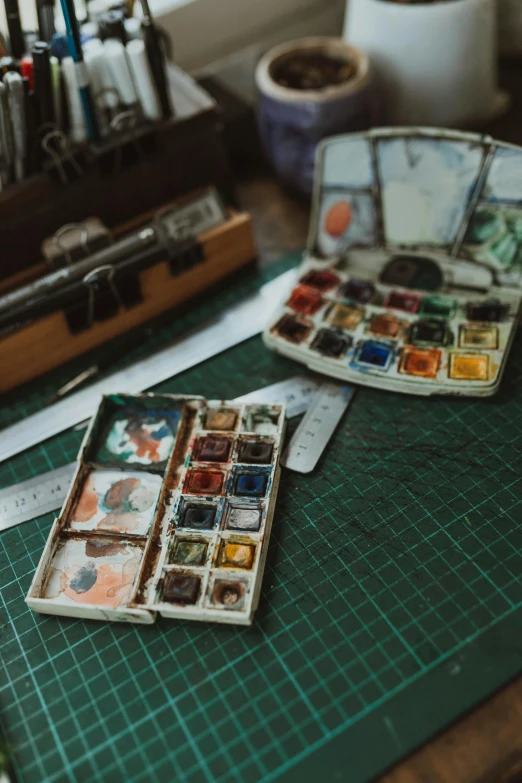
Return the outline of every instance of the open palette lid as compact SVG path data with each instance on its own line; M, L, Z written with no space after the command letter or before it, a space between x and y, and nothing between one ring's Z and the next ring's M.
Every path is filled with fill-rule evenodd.
M382 250L412 254L433 253L440 259L445 256L452 266L472 264L470 275L484 285L484 271L488 271L492 284L521 286L522 280L522 148L500 143L487 136L442 130L398 128L373 130L367 133L332 137L319 145L316 164L313 209L307 252L313 260L326 261L360 251Z

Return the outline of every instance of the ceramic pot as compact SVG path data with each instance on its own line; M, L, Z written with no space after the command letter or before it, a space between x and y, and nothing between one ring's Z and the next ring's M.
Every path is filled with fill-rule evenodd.
M340 39L327 37L311 37L280 45L269 51L260 61L256 70L256 83L258 91L258 121L261 137L268 156L282 182L289 187L307 195L312 193L315 150L317 143L326 136L346 132L364 130L377 123L380 117L379 102L368 57ZM273 78L274 66L296 54L330 54L333 58L349 61L355 65L354 75L347 82L315 90L292 89L280 85Z
M496 37L496 0L457 0L412 5L379 0L348 0L343 37L353 45L365 51L371 59L386 99L387 120L390 124L462 127L479 124L491 119L508 107L508 97L497 90Z

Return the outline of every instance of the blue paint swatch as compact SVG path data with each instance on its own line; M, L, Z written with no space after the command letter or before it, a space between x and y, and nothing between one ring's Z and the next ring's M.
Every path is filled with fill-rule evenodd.
M362 364L371 365L383 369L386 367L390 360L392 353L392 348L382 343L371 341L365 341L359 350L357 357L357 361Z
M261 497L265 495L268 478L266 474L255 475L257 474L244 473L246 474L238 474L235 484L235 490L234 494L249 497Z
M97 578L97 571L95 565L91 562L90 561L79 569L69 583L70 588L75 592L79 594L87 592L96 584Z

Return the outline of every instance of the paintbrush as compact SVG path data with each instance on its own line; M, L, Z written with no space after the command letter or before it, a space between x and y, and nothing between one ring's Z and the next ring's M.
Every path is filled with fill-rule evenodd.
M148 0L141 0L141 4L143 13L142 28L143 37L149 62L161 109L163 118L167 119L173 115L169 92L166 69L166 62L160 39L159 33L157 28L153 21L152 15L149 7Z
M134 330L118 341L108 347L107 351L103 353L97 361L71 379L54 394L47 399L45 405L48 406L58 401L77 389L86 382L96 377L103 371L110 368L122 355L127 348L131 349L141 344L147 339L154 336L166 326L172 322L172 312L170 311L155 319L153 323ZM181 343L219 323L219 316L213 316L182 332L164 346L171 347Z
M108 348L100 356L94 363L74 377L60 388L51 396L46 401L45 405L48 406L53 404L79 388L79 387L113 365L117 359L118 359L129 350L150 337L158 330L159 324L154 325L149 325L137 332L135 330L121 339L110 344Z

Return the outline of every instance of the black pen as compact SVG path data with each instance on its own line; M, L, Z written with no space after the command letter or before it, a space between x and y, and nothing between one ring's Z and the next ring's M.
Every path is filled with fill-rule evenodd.
M115 38L121 40L123 44L127 44L127 35L125 27L125 18L122 12L117 10L110 10L101 15L98 22L98 37L103 41L111 38Z
M18 0L4 0L10 43L10 49L12 57L19 61L23 56L26 49L19 11Z
M0 82L0 178L1 187L7 185L11 180L12 166L14 158L14 153L8 101L8 93L6 85Z
M39 30L41 41L50 42L55 32L54 0L36 0L36 6Z
M34 71L34 88L37 110L38 122L39 126L54 124L56 119L55 113L54 98L50 59L50 44L41 41L34 44L32 52Z
M154 23L149 6L148 0L141 0L143 14L143 18L141 27L148 57L162 112L162 116L166 119L173 116L173 112L169 92L166 68L166 61L158 30Z
M26 144L27 148L26 169L26 176L33 174L37 169L38 151L37 124L34 99L35 97L30 88L30 80L25 77L22 79L24 88L24 105L26 125Z

